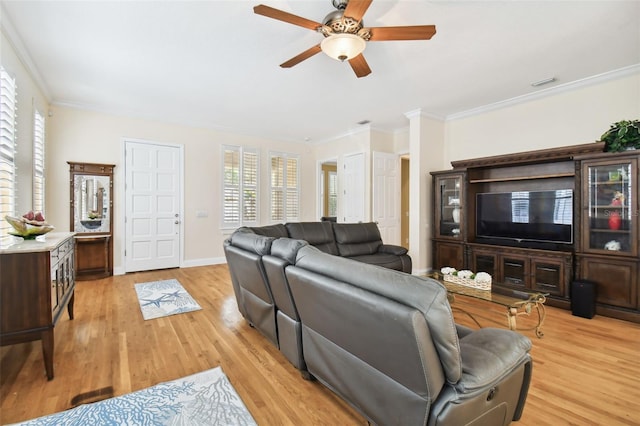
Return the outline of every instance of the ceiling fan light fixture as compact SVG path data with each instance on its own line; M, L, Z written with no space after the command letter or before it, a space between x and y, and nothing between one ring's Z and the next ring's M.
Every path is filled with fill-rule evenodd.
M343 33L333 33L321 41L321 50L328 56L341 62L352 59L362 53L366 46L365 40L355 34Z

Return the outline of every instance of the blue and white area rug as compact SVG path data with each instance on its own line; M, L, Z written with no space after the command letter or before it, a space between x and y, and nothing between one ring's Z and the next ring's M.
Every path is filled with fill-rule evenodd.
M143 317L146 320L182 313L194 311L202 309L199 305L189 294L176 279L166 280L135 284L135 289L137 294Z
M89 404L79 406L70 410L16 424L23 426L44 426L117 425L155 426L162 425L187 425L252 426L257 425L241 399L220 367L216 368L128 394Z

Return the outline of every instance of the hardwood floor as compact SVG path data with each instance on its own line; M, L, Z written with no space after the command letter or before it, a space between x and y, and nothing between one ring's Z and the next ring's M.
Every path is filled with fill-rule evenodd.
M259 425L366 425L365 419L318 382L305 381L276 348L246 323L238 312L226 265L127 274L100 280L78 282L76 290L75 319L71 322L65 314L55 328L55 379L46 381L40 341L0 348L0 421L3 425L68 409L77 395L112 387L116 396L221 365ZM537 339L532 331L522 332L532 339L534 364L533 377L523 417L516 425L638 425L640 414L640 362L640 325L599 316L590 320L573 316L567 311L548 306L543 339ZM203 308L199 311L146 321L141 316L133 284L176 277ZM500 307L484 302L458 297L453 306L483 316L482 325L506 327L506 317ZM465 325L473 325L467 316L456 310L456 320ZM531 320L519 318L519 325L531 325ZM497 320L501 325L490 323L487 319Z

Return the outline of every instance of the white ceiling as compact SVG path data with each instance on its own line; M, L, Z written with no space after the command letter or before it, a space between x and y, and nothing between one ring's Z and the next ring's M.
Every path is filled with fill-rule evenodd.
M638 69L640 62L640 1L401 1L375 0L363 18L366 27L435 24L438 32L430 41L369 42L364 53L373 73L358 80L349 65L319 54L288 70L278 65L321 41L322 36L310 30L254 14L252 7L261 3L319 22L333 9L330 0L180 1L2 1L2 26L39 80L51 103L283 140L320 142L359 129L357 122L370 119L372 128L390 132L409 125L405 113L419 109L425 114L446 119L489 105L567 85L607 73ZM535 89L530 83L554 76L558 81Z

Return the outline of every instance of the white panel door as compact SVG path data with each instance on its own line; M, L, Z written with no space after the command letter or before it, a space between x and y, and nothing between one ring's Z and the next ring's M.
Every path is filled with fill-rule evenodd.
M373 152L373 220L377 222L382 237L382 241L389 244L400 244L400 183L399 156L393 154L377 152Z
M365 157L364 153L360 153L344 157L344 180L343 194L344 216L344 222L349 223L361 222L365 220Z
M180 267L180 202L181 152L180 147L125 141L125 239L125 272Z

